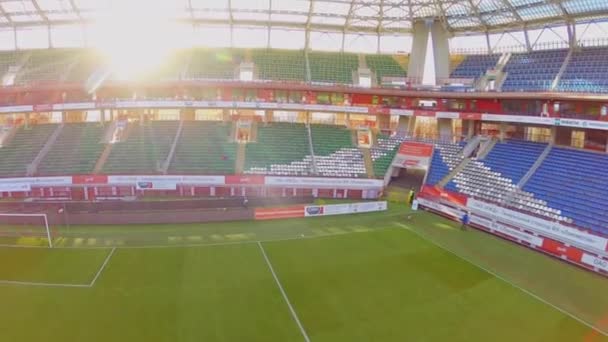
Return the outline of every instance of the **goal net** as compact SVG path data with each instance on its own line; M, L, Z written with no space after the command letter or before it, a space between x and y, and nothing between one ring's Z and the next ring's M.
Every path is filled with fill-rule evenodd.
M32 245L53 247L53 233L49 225L47 215L43 214L6 213L0 213L0 244L5 245Z

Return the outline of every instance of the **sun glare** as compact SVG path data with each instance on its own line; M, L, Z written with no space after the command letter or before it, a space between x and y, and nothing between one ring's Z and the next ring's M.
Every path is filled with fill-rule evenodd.
M132 79L144 76L167 60L171 52L181 47L185 47L186 38L179 31L179 26L162 8L146 5L148 10L144 12L136 11L137 5L134 5L134 1L128 1L127 3L100 16L91 29L95 44L107 61L114 76L119 79Z

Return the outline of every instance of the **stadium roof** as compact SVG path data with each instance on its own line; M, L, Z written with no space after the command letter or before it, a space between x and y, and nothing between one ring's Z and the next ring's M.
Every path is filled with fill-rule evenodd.
M413 22L420 19L433 18L441 20L449 31L455 34L473 32L488 32L507 29L531 28L549 23L559 23L599 17L608 18L608 1L604 0L18 0L0 0L0 27L17 27L61 25L94 22L98 16L119 12L131 14L135 17L151 12L160 13L170 19L197 24L209 24L297 28L319 31L387 33L406 33L411 31Z

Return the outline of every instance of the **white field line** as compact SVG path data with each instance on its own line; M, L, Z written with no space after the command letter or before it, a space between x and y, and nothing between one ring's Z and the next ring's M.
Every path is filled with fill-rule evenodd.
M268 267L271 272L274 279L285 301L289 308L291 314L294 320L298 326L303 337L306 342L310 342L310 338L309 338L292 305L282 285L277 276L261 242L258 242L258 245L265 260Z
M519 290L537 300L572 318L573 319L586 326L605 336L608 336L608 332L602 330L594 325L559 307L533 293L523 288L492 271L464 257L436 242L430 239L416 231L408 227L403 227L404 230L408 231L416 235L426 241L444 250L466 262L482 270L500 280Z
M90 283L86 284L55 283L37 282L20 281L0 280L0 285L19 286L49 287L54 287L77 288L92 288L106 267L109 261L115 252L116 248L112 248L106 257L104 261L97 272L94 278Z
M93 287L100 276L106 267L106 266L113 255L115 253L116 247L114 247L108 254L103 263L96 274L94 278L89 285L89 287Z
M47 287L54 287L77 288L88 288L91 286L88 284L76 284L54 283L34 282L14 281L0 280L0 285L24 286Z
M72 249L91 250L115 248L116 249L156 249L179 248L208 247L230 245L253 244L269 242L277 242L298 240L307 239L313 239L331 237L352 234L370 232L389 229L394 229L394 227L384 227L380 228L375 228L362 231L352 231L336 233L329 233L321 235L309 235L294 237L276 239L258 240L234 241L208 243L186 244L180 244L170 245L166 244L160 245L143 245L139 246L135 245L132 246L128 245L84 246L54 246L53 249ZM49 248L44 246L11 245L6 245L0 244L0 248L22 248L26 249L30 248L34 249Z

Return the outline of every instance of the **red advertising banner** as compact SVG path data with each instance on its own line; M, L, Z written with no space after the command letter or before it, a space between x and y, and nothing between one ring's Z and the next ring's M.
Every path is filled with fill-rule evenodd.
M305 216L305 206L299 205L300 206L295 206L276 208L255 208L255 220L270 220L275 219L296 218L300 218Z
M393 166L411 168L419 168L426 169L430 166L430 161L433 151L433 145L429 144L414 142L404 142L400 145L398 153L393 163Z
M265 177L263 176L258 176L254 175L248 176L233 175L229 175L225 177L225 183L228 185L264 185L265 183Z
M73 176L72 177L72 184L107 184L108 182L108 176L106 175L75 175Z

